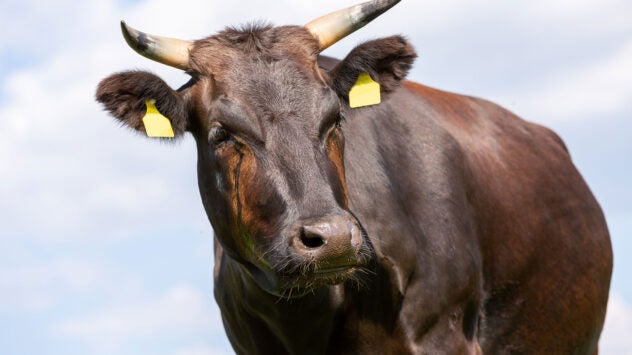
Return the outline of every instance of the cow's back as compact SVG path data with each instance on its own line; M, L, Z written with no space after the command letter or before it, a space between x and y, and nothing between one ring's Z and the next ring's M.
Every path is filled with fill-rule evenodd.
M612 255L608 232L601 209L573 164L562 141L548 129L525 121L487 101L444 92L408 82L379 107L368 109L352 118L347 136L346 162L351 207L365 224L380 256L398 258L400 278L411 281L399 290L415 300L413 305L402 305L402 316L427 313L430 318L438 308L450 309L452 303L471 296L479 311L477 338L485 353L517 353L534 351L586 353L595 347L604 319L612 265Z

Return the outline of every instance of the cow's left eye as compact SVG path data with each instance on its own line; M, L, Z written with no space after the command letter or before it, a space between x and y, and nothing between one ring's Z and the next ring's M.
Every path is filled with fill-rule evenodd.
M219 126L214 126L210 129L208 137L209 141L210 142L216 145L217 145L227 140L230 136L230 135L223 127Z

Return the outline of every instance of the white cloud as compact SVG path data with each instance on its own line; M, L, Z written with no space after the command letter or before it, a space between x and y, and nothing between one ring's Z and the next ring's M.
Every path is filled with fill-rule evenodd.
M77 47L77 42L84 46L86 42L80 42L86 31L90 32L92 41L102 40L105 33L100 31L116 10L116 1L108 0L97 0L86 2L71 0L58 0L54 1L38 0L23 1L19 0L3 0L0 21L3 25L3 34L0 38L0 53L9 48L17 48L26 54L39 56L50 51L59 51L59 49Z
M72 240L128 234L141 226L146 229L157 220L170 223L199 223L201 211L195 185L195 155L192 142L173 146L162 145L138 137L123 129L102 111L93 98L96 85L101 78L125 65L126 48L112 43L97 42L55 53L40 66L12 74L3 84L4 102L0 107L0 129L4 134L0 144L0 165L6 168L0 173L3 182L0 186L2 216L4 229L1 237L27 237L42 240ZM147 212L150 206L168 206L172 207Z
M151 298L121 306L115 306L93 313L59 321L51 328L51 335L61 339L80 341L96 349L107 349L106 353L118 349L130 348L134 343L141 343L149 339L176 340L187 336L222 332L220 315L216 307L211 306L211 295L204 293L189 285L179 285L173 287L157 298Z
M69 300L67 296L72 295L74 301L92 299L96 293L111 296L121 294L120 289L125 289L127 297L138 292L138 281L128 275L92 262L61 259L43 263L31 263L11 267L0 268L0 289L4 291L0 292L0 311L4 312L17 311L42 312Z
M604 330L600 342L600 354L607 355L632 355L632 306L616 294L612 294L609 301L608 310Z
M532 17L544 18L550 21L555 21L561 24L580 21L585 25L578 28L580 35L603 35L615 31L628 30L632 28L632 23L629 19L632 12L632 3L625 0L604 0L600 1L592 0L557 0L553 1L539 0L537 1L525 1L521 2L524 11Z
M632 45L632 40L621 45L619 50L598 62L591 65L562 73L542 84L541 89L513 94L499 100L506 102L514 102L521 111L525 112L528 117L537 121L544 122L577 120L582 118L609 115L619 112L632 110Z

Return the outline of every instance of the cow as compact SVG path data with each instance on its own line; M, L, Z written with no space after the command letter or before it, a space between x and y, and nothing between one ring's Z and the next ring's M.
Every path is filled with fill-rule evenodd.
M150 59L186 71L191 80L175 91L157 76L143 71L126 71L109 76L98 84L96 99L121 123L144 134L148 127L144 120L151 107L167 120L176 139L188 132L196 141L198 183L203 205L214 232L214 293L230 343L238 354L550 354L596 354L606 311L612 267L612 248L601 208L574 165L562 140L553 131L522 119L502 107L482 99L445 92L405 79L417 55L409 41L398 35L358 44L343 60L320 56L320 52L390 9L399 0L375 0L325 15L303 26L246 25L240 28L230 27L210 37L191 42L148 34L121 23L124 38L133 49ZM362 76L369 78L378 101L352 108L350 95Z

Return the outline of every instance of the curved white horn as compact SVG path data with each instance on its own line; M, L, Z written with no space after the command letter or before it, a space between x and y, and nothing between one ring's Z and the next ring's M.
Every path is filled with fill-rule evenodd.
M361 28L383 13L384 13L402 0L373 0L325 15L310 22L304 26L319 41L321 51L332 45L348 35Z
M141 55L152 60L187 71L190 68L189 63L189 52L192 46L193 42L177 39L151 35L137 30L129 26L123 21L121 21L121 29L124 37L129 46Z

